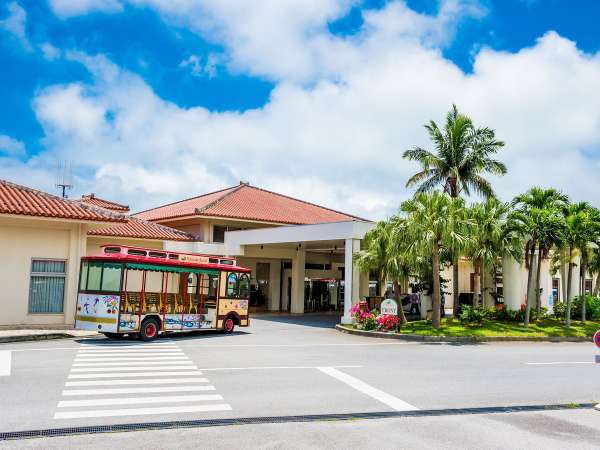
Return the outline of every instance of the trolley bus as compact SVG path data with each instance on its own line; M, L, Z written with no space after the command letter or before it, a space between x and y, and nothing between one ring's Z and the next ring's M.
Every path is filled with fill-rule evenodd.
M83 257L81 263L75 322L75 329L98 331L110 338L117 339L127 334L139 336L141 340L152 340L160 334L205 329L222 330L227 333L233 332L235 325L245 327L249 325L248 309L250 286L250 269L238 266L235 259L216 256L190 254L142 248L114 245L104 245L99 255Z

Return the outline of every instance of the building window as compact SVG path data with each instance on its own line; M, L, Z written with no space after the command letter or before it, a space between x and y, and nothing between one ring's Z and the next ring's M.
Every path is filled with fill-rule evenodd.
M554 303L558 302L559 298L560 283L560 279L555 277L552 281L552 295L553 301Z
M585 279L585 293L589 295L590 294L592 293L592 288L593 280L591 279Z
M62 260L46 260L38 259L32 261L29 300L29 313L62 313L63 311L65 288L66 266L66 261Z
M225 232L232 231L237 231L241 229L242 228L237 227L233 227L220 225L214 225L213 228L213 242L218 243L224 243L224 238Z

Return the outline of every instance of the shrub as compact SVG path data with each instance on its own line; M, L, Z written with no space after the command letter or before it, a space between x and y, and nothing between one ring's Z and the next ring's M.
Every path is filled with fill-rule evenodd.
M362 326L363 329L367 331L371 331L376 329L377 327L376 317L375 314L371 313L367 313L367 314L364 319Z
M488 309L481 307L474 307L466 305L462 305L462 312L460 318L461 323L474 324L472 323L480 324L486 319L490 317L491 311Z
M586 319L600 319L600 298L589 295L585 295L586 307ZM582 311L583 301L580 295L573 300L572 305L571 316L573 319L582 320Z
M371 314L368 310L368 306L367 302L362 301L355 305L351 309L351 314L354 320L357 325L362 325L367 317Z
M381 314L376 317L376 322L379 330L384 331L398 331L400 327L400 319L398 316L389 314Z
M524 322L526 312L525 305L522 305L519 310L511 310L504 308L490 311L490 318L500 321L515 322ZM537 308L532 307L530 311L530 321L534 321L538 320ZM544 318L548 313L548 309L545 307L541 307L541 314L539 318Z
M555 302L554 306L553 307L553 314L555 318L560 319L565 319L566 315L566 303L564 302Z

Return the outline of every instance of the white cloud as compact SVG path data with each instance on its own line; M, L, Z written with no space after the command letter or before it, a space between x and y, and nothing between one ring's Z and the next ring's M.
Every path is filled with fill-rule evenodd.
M179 63L179 67L188 68L193 76L198 77L205 76L209 78L214 78L217 74L217 66L221 63L223 58L219 55L215 53L210 53L205 57L206 61L203 62L204 57L193 54Z
M62 18L67 18L84 14L91 12L120 12L123 8L123 3L119 0L49 0L49 4L56 15Z
M241 112L212 112L201 107L182 108L159 97L143 79L114 65L106 57L72 53L66 56L85 65L92 75L91 83L51 86L38 93L33 106L46 134L44 142L47 151L26 162L10 161L11 172L32 180L45 180L49 160L70 159L76 168L76 183L79 190L97 192L140 209L248 180L257 185L362 216L376 219L396 210L399 202L411 194L403 185L417 167L401 158L404 149L415 145L430 146L423 126L429 119L442 120L453 102L473 117L477 124L492 126L507 145L499 157L507 163L510 175L492 181L505 200L535 184L556 186L574 197L600 202L598 181L600 137L600 54L585 54L572 42L551 31L529 48L513 53L485 49L474 55L473 73L466 74L443 56L439 48L450 38L459 16L455 8L475 7L476 3L445 2L437 18L419 15L395 1L381 10L365 13L365 25L357 36L340 40L327 32L323 24L347 10L348 3L306 1L307 9L292 18L278 10L270 12L283 21L264 33L271 39L281 38L277 47L257 36L257 26L264 23L266 11L234 10L235 0L227 0L211 5L213 15L205 16L209 2L169 2L171 21L189 15L189 20L200 23L220 11L218 28L235 67L250 73L266 73L279 80L265 107ZM293 12L296 1L281 2ZM279 36L289 24L291 35ZM249 15L247 23L236 15ZM483 11L469 10L475 17Z
M46 43L42 43L39 47L41 51L44 58L49 61L53 61L61 57L62 53L62 51L58 48L54 46L50 43L48 42L44 42Z
M9 136L0 134L0 153L4 153L5 155L16 156L25 156L25 146L23 142L14 139Z
M0 21L0 28L12 34L21 44L26 50L31 50L31 46L28 40L26 32L27 12L15 1L14 1L7 4L8 16L4 19Z

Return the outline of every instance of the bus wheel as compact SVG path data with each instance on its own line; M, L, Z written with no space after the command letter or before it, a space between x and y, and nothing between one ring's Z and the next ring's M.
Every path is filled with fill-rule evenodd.
M106 337L113 340L122 339L124 336L124 334L114 333L107 332L102 334Z
M230 334L234 331L234 327L235 325L234 321L232 317L227 317L224 322L224 324L223 328L225 333Z
M153 340L158 336L159 326L156 320L152 319L148 319L142 323L141 330L139 334L140 339L144 341L149 341Z

